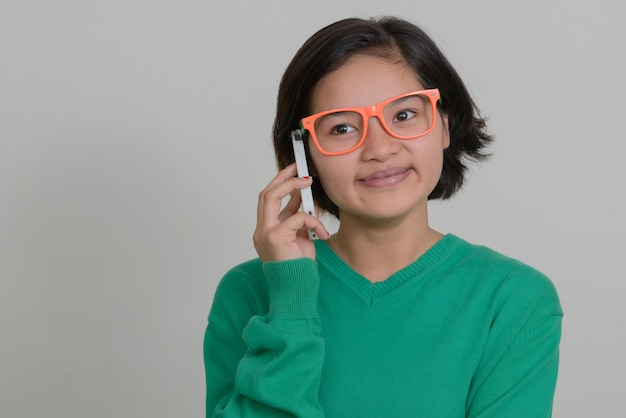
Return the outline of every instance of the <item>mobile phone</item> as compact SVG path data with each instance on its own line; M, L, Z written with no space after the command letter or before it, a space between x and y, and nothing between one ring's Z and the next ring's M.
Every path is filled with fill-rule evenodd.
M309 175L302 130L301 129L297 129L290 132L293 146L298 177L308 177ZM314 202L312 195L311 187L310 186L300 190L303 211L313 216L316 216ZM314 240L319 238L313 230L309 229L308 232L309 239Z

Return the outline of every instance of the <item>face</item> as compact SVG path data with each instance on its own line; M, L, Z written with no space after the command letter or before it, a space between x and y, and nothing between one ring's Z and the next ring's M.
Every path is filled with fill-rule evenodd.
M309 140L309 151L315 165L318 177L327 194L339 208L342 222L349 217L370 221L383 221L411 215L426 218L427 198L438 182L443 167L443 150L449 146L449 135L446 118L437 112L435 128L428 134L412 140L399 140L388 134L376 117L368 119L368 131L363 145L351 153L334 156L324 156ZM325 77L315 89L312 102L312 113L333 109L357 106L369 106L401 94L424 89L411 69L405 64L371 56L357 55L337 70Z

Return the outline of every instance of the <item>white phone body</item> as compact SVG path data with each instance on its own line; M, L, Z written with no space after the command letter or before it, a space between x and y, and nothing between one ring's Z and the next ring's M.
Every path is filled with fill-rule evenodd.
M294 152L297 170L297 174L300 178L309 176L308 168L303 138L301 129L298 129L291 132L291 136ZM314 202L310 186L303 189L300 189L302 210L307 213L313 216L316 216ZM308 232L309 239L313 240L319 238L313 230L309 229Z

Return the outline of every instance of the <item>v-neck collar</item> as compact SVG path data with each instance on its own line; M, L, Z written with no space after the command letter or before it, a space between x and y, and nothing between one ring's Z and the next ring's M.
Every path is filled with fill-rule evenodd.
M413 279L417 279L422 273L441 260L463 241L453 234L446 234L421 256L417 260L396 272L384 281L378 282L372 282L354 270L339 257L326 241L320 240L316 241L316 257L320 266L327 269L334 279L342 283L347 287L369 306L374 305Z

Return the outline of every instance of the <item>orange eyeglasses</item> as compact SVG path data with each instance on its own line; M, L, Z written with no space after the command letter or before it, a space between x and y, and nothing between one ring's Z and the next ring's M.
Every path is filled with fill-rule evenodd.
M387 133L395 138L403 140L414 139L427 134L434 128L436 120L436 104L440 97L439 89L429 89L401 94L371 106L334 109L320 112L301 119L302 128L310 133L312 139L319 151L323 154L329 156L346 154L355 150L364 143L367 134L369 118L376 116Z

